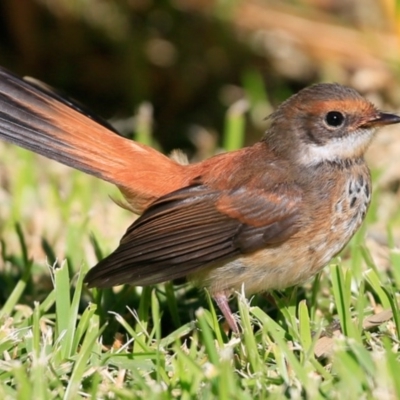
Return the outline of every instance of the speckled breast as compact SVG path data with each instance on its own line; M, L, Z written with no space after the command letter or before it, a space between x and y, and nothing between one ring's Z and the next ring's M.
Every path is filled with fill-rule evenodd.
M371 182L369 173L350 174L344 186L342 196L339 197L337 202L333 203L333 210L326 244L329 242L329 249L318 262L323 266L329 262L331 258L338 254L349 241L358 229L366 216L371 199Z

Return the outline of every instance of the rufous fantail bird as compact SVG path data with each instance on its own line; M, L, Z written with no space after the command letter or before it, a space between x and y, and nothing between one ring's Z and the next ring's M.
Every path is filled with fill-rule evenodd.
M228 304L229 295L242 289L247 295L271 289L280 289L304 282L322 269L348 242L364 220L371 198L371 177L363 156L378 127L400 122L400 116L381 112L353 89L336 84L322 83L304 89L280 105L270 117L270 127L258 143L239 150L218 155L192 165L182 165L147 146L121 137L108 123L89 112L76 102L62 96L45 85L28 78L24 80L6 70L0 69L0 138L117 185L133 211L141 215L126 231L117 249L89 271L85 279L89 287L105 288L123 284L150 285L183 277L208 288L233 331L238 332L238 326Z

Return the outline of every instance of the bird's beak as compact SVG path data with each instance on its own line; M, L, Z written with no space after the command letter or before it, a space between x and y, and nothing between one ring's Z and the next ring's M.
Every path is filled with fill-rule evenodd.
M363 124L362 127L376 127L394 124L400 123L400 116L394 114L379 112L378 114L368 121Z

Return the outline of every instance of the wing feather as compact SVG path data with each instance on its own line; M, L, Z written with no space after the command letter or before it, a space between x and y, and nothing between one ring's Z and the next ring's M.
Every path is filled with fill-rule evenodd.
M292 188L290 192L285 188L271 193L260 190L241 189L224 191L212 189L204 185L198 185L185 188L165 196L157 201L134 223L129 227L118 248L111 254L90 270L85 279L90 287L109 287L125 283L140 285L153 284L182 277L213 264L217 265L238 255L245 254L270 245L275 245L289 237L298 229L296 218L300 196L299 192Z

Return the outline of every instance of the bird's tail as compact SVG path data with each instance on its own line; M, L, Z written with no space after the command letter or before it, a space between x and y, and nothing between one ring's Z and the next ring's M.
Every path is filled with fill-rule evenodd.
M123 138L105 121L91 113L75 101L67 98L45 85L31 79L22 79L0 67L0 138L44 156L117 185L131 203L136 203L138 211L156 198L182 185L184 180L183 167L150 147Z

